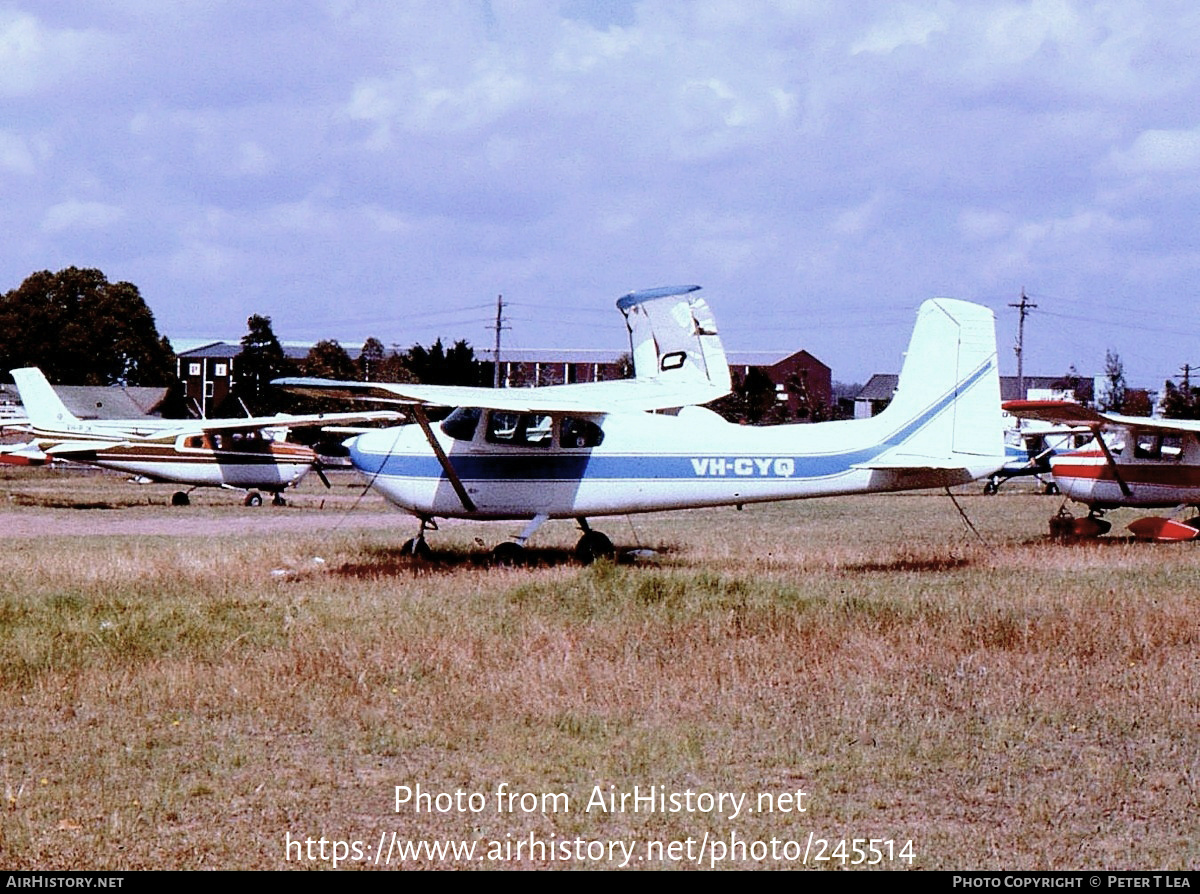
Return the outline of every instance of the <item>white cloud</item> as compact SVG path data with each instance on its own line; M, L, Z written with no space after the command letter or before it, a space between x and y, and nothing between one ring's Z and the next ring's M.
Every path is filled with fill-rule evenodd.
M861 53L886 54L902 46L927 44L933 34L946 31L948 26L943 16L938 10L904 4L893 7L885 20L871 25L864 37L852 44L849 51L853 55Z
M843 210L836 215L831 226L832 231L839 236L860 236L879 225L881 218L884 198L881 194L877 193L868 200L854 207Z
M1176 130L1153 129L1141 132L1127 150L1114 150L1109 157L1110 167L1121 173L1137 175L1148 174L1194 174L1200 172L1200 127L1190 129Z
M614 13L560 16L561 6L533 1L301 4L296 10L216 4L9 3L0 12L0 95L8 99L0 132L1 225L25 239L0 257L0 272L15 284L48 257L157 271L164 321L188 319L199 280L220 308L285 293L297 316L337 293L361 318L397 289L439 305L469 304L498 291L606 302L607 293L658 282L699 281L716 292L768 296L739 311L755 339L775 333L798 293L907 307L935 291L1010 297L1021 287L1139 292L1144 271L1154 271L1156 292L1194 296L1200 283L1181 260L1197 256L1194 199L1200 155L1194 98L1200 90L1200 6L1181 2L1046 0L827 3L742 0L630 0ZM258 306L234 313L237 327Z
M23 137L0 130L0 171L26 176L31 175L36 172L36 164L34 154L27 142Z
M125 211L119 207L99 202L70 200L54 205L47 209L42 220L42 231L51 234L79 230L103 230L109 228L125 219Z
M959 213L957 224L959 230L965 238L974 241L990 241L1000 238L1010 232L1013 226L1011 216L1006 213L982 209L966 208Z
M0 9L0 96L17 97L31 95L49 86L74 76L78 71L105 67L109 43L96 31L47 28L35 15L10 9Z

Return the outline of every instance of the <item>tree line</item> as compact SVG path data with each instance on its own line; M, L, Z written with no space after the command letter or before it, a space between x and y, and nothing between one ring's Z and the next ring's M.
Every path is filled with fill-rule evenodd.
M53 384L148 386L182 388L177 376L176 355L168 339L158 333L154 318L136 286L128 282L109 282L101 270L70 267L55 273L44 271L32 274L18 287L0 296L0 377L11 383L10 369L38 366ZM297 408L302 401L268 386L272 379L292 375L363 381L418 382L429 384L480 385L490 376L465 339L446 347L440 338L428 347L415 344L406 351L388 350L378 338L368 338L355 359L335 340L321 340L298 362L288 357L273 330L270 317L251 315L235 362L237 406L223 408L232 415L242 412L242 403L256 415ZM181 392L169 403L182 408Z

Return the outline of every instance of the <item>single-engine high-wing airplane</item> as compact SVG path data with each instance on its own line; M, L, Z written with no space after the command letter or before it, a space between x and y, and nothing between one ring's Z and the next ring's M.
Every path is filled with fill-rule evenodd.
M987 479L983 492L988 495L996 494L1003 483L1011 479L1032 476L1041 483L1046 494L1054 495L1060 492L1053 478L1050 459L1058 453L1076 449L1092 437L1088 429L1069 426L1041 424L1035 422L1028 426L1007 429L1005 433L1005 444L1008 461Z
M1152 508L1200 507L1200 421L1160 419L1103 413L1069 401L1010 401L1003 408L1013 415L1057 424L1090 429L1094 438L1081 448L1049 458L1055 482L1064 495L1089 507L1089 516L1072 521L1072 533L1081 536L1097 536L1109 531L1112 523L1100 517L1108 510L1121 507ZM1134 534L1145 539L1194 539L1200 531L1200 517L1185 523L1163 518L1142 518L1129 525Z
M274 504L283 505L282 490L297 483L313 468L324 479L316 453L309 447L267 437L263 430L302 427L318 427L336 423L399 418L396 412L353 413L204 420L170 420L151 417L117 420L81 420L69 411L39 369L31 367L11 371L28 418L28 424L12 427L31 433L34 439L17 454L27 462L62 459L125 472L144 480L190 485L188 491L177 491L172 498L173 505L187 505L190 489L207 486L246 490L245 505L262 505L261 490L274 494Z
M575 518L583 531L576 553L583 561L614 554L610 540L587 523L596 516L957 485L988 475L1005 463L993 318L988 309L948 298L923 303L894 399L885 411L872 419L758 427L735 425L700 405L730 392L730 373L711 312L694 285L630 293L616 302L629 328L635 375L633 379L529 388L499 389L345 382L296 377L274 383L298 393L385 400L409 406L418 424L365 433L347 442L352 462L388 500L421 519L419 534L404 546L415 555L428 555L424 534L436 517L531 520L519 537L496 548L497 559L512 560L546 518ZM457 407L436 429L428 422L427 406Z

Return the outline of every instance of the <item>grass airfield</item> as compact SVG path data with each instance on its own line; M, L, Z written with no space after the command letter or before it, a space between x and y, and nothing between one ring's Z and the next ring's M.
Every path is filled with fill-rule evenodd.
M529 568L489 568L483 555L520 525L450 523L429 537L438 559L415 566L397 552L416 524L341 477L330 492L308 482L286 508L245 508L233 493L196 491L191 508L169 508L169 487L139 488L107 475L25 470L0 474L0 706L1 864L10 869L327 868L343 843L342 868L397 867L396 842L477 842L470 860L419 854L402 865L445 868L701 868L1186 869L1200 865L1200 544L1139 545L1123 536L1133 512L1113 512L1114 534L1094 543L1051 543L1044 534L1061 501L1009 485L995 498L964 487L958 499L981 536L970 533L945 495L885 495L596 520L618 546L654 549L652 561L582 567L570 558L578 532L567 522L546 524ZM745 794L747 810L585 810L595 796L633 792ZM396 804L396 788L420 785L429 809ZM631 846L632 859L607 858L614 841ZM513 852L532 839L551 848Z

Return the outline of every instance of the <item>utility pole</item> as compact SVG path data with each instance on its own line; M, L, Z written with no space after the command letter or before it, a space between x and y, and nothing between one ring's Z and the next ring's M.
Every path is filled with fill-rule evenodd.
M502 330L510 327L504 325L503 316L503 300L502 295L498 295L497 302L496 320L494 325L495 335L493 361L494 370L493 379L493 388L500 388L500 362L501 334Z
M1007 306L1019 309L1018 339L1014 350L1017 358L1018 399L1025 400L1026 394L1023 370L1023 338L1024 322L1029 310L1034 309L1037 305L1029 302L1022 287L1020 303L1011 303Z

